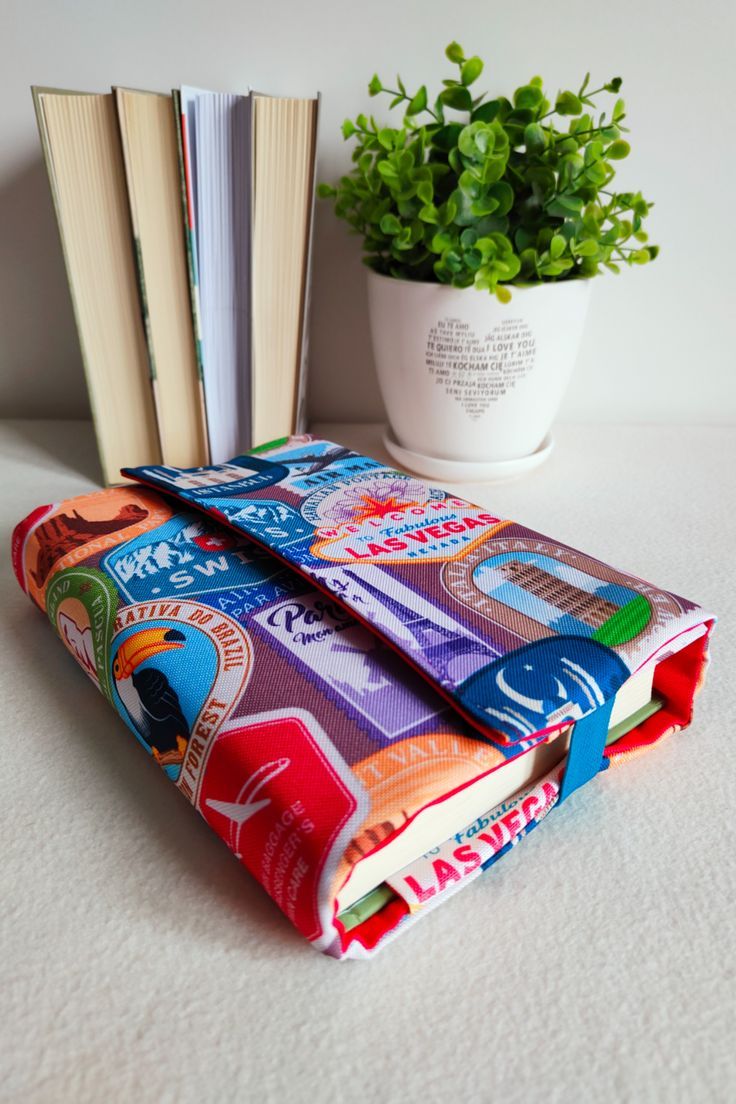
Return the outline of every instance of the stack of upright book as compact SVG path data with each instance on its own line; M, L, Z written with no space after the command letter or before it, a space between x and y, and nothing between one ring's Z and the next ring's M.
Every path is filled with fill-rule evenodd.
M33 87L33 98L61 237L105 482L119 482L120 467L161 462L182 468L219 463L260 444L303 429L309 261L313 207L318 100L218 93L184 86L169 95L117 87L105 95Z

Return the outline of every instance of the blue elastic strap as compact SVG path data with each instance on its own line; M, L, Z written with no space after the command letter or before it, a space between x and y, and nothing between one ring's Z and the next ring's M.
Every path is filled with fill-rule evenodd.
M614 700L614 695L601 706L574 724L565 771L562 781L558 800L558 804L564 801L576 790L586 783L598 773L601 767Z

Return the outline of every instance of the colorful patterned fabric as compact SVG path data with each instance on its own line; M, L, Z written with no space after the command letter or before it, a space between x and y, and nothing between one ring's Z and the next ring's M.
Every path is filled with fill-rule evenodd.
M693 604L448 493L327 441L293 437L224 464L204 469L139 468L126 473L138 483L39 508L14 533L13 560L19 583L50 620L63 642L151 756L312 944L337 957L365 957L485 870L597 771L689 723L693 698L703 678L712 618ZM573 725L567 762L389 878L394 895L377 914L349 929L337 918L336 897L362 859L395 839L425 810ZM666 702L659 712L604 750L613 697L633 672L656 658L655 690Z

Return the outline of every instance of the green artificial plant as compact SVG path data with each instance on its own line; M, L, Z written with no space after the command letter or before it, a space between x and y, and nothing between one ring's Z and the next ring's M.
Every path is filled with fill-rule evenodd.
M446 79L432 104L425 84L412 94L397 76L397 88L387 88L376 74L369 83L369 95L389 94L392 108L404 108L401 127L380 126L372 115L344 121L343 138L354 139L353 168L335 187L322 183L319 195L333 198L336 214L364 239L364 262L377 272L398 278L491 290L504 302L511 298L507 285L590 277L605 268L618 273L620 264L643 264L655 258L659 247L648 244L642 224L652 205L639 193L612 189L616 162L628 156L624 102L618 95L622 81L617 77L590 91L588 74L577 92L561 91L552 105L538 76L516 90L511 99L470 92L484 68L480 57L468 57L455 41L444 52L458 68L457 78ZM597 98L606 92L614 97L612 107L598 115Z

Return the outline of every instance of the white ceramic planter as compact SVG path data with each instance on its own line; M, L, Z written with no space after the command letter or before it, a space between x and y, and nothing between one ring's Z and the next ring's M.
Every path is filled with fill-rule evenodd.
M399 280L368 272L370 322L377 374L390 425L385 444L400 463L433 478L489 478L510 476L538 463L552 450L549 430L569 382L581 340L590 294L590 279L512 288L512 302L503 305L490 293L435 284Z

